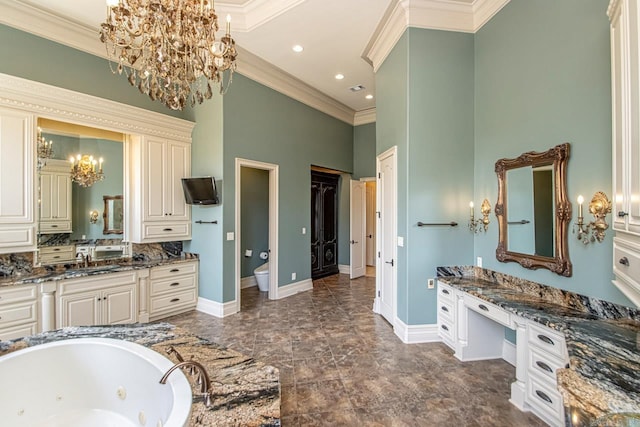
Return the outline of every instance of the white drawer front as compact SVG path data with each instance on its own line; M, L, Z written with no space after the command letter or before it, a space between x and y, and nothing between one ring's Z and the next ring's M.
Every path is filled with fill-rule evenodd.
M0 327L10 326L30 322L37 322L37 304L35 301L27 304L20 304L4 307L0 311Z
M126 271L124 272L120 272L97 274L98 275L63 280L58 283L58 296L85 292L93 290L97 290L107 288L112 288L121 285L133 284L137 283L137 273L134 271Z
M191 234L190 229L190 223L179 223L157 224L152 224L146 223L144 226L144 238L154 239L157 238L167 238L190 237Z
M495 305L465 293L463 297L465 306L497 322L506 326L510 326L510 313Z
M184 263L178 263L160 266L155 267L151 268L150 275L150 279L163 278L169 278L181 275L188 274L194 274L197 270L197 262L188 262Z
M530 375L529 378L527 388L527 402L534 408L534 412L540 411L547 416L542 418L550 418L558 422L553 425L564 425L563 420L564 409L562 397L556 389L544 383L546 381L541 381L534 375Z
M38 333L37 327L37 323L29 323L16 326L4 328L0 328L0 341L5 340L11 340L20 338Z
M638 251L634 250L629 247L619 243L619 240L614 240L614 272L617 274L623 274L637 282L640 282L640 254Z
M439 318L441 318L450 322L453 322L454 318L454 314L453 303L445 299L438 299L438 314Z
M438 332L439 336L447 343L452 347L455 341L453 322L448 321L441 319L439 323Z
M438 298L440 299L450 301L448 302L453 303L454 299L454 292L453 288L449 287L449 286L438 283Z
M26 285L22 286L11 286L4 288L0 288L0 307L5 304L9 304L17 302L35 300L37 296L37 290L35 285Z
M192 289L186 291L164 296L152 297L150 303L150 312L153 316L159 312L168 311L186 306L195 305L197 301L197 293L196 289Z
M529 372L534 372L543 377L548 378L551 383L555 385L557 381L557 377L556 372L557 370L565 367L565 362L557 358L550 355L545 351L532 346L529 350L528 365Z
M0 230L0 249L4 249L0 252L12 251L13 248L22 247L28 247L33 246L35 250L35 226L26 226L24 227L13 227Z
M549 354L563 360L567 360L565 340L563 335L546 327L545 327L534 322L529 322L528 327L528 340L530 345L542 349Z
M57 233L72 232L71 221L57 221L55 222L41 222L39 229L40 233Z
M196 287L196 278L194 274L190 274L192 275L177 277L173 279L155 280L151 280L151 285L150 294L152 297L158 295L169 292L176 292L194 288Z

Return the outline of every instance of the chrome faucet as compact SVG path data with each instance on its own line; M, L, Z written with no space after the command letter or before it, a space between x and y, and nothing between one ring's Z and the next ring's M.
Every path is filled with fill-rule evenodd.
M165 384L170 374L177 369L187 367L194 369L197 373L196 383L200 386L200 391L203 395L205 400L205 406L210 407L212 403L211 400L211 382L204 366L198 362L192 360L187 361L181 361L170 368L163 376L160 380L160 384Z
M85 254L81 252L77 252L76 255L76 264L78 268L84 267L85 268L89 267L89 264L91 260L91 258L90 254Z

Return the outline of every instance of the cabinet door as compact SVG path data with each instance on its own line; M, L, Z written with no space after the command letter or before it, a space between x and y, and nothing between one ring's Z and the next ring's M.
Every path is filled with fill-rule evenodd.
M144 207L143 212L145 221L153 221L164 220L168 213L168 209L165 205L165 171L167 167L165 145L165 141L152 138L145 138L144 148L143 171L144 175L143 179L144 189L143 194L144 202Z
M69 174L54 174L55 184L55 189L54 193L55 197L53 200L53 205L55 208L54 216L59 220L71 220L71 180Z
M628 113L627 117L628 123L627 145L628 171L622 170L629 181L627 192L628 230L640 235L640 72L639 15L638 1L623 2L621 19L625 18L624 13L628 14L624 22L626 24L629 42L624 45L627 49L628 57L628 62L625 68L628 73L628 87L624 92L627 97Z
M104 291L101 302L103 306L103 313L102 324L117 324L134 323L137 321L136 314L136 294L135 290L136 286L133 284L131 285L121 286Z
M172 220L190 220L191 214L190 208L185 202L182 186L181 179L190 176L190 145L170 142L167 145L168 155L167 153L168 166L166 171L167 177L166 187L167 191L167 207L169 215Z
M101 323L101 293L98 291L92 291L59 297L59 300L57 323L56 327L59 328L69 326L89 326L96 325Z
M54 175L50 173L41 172L40 177L40 220L43 221L54 220L53 205L53 199L54 201L53 190L54 186L53 183L54 179Z

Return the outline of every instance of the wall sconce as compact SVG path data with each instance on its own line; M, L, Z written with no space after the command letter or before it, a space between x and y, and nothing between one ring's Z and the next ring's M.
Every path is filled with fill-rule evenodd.
M99 212L96 210L91 210L89 213L89 220L91 224L96 224L98 220L99 216Z
M606 219L606 215L612 211L612 204L603 192L596 192L589 204L589 211L596 220L585 225L583 215L583 208L584 198L580 194L577 199L579 207L577 222L574 226L574 234L577 228L577 238L582 241L585 245L597 241L602 242L605 236L605 231L609 228Z
M485 198L480 208L482 216L483 217L476 220L474 210L474 204L472 200L469 204L470 210L470 217L468 226L471 231L475 233L482 231L486 232L490 221L489 217L491 210L491 206L488 200Z

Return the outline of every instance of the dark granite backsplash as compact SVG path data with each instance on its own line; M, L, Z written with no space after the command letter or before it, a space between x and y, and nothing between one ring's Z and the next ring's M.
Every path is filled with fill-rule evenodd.
M628 307L591 297L549 286L490 270L471 266L450 266L436 268L437 277L446 277L471 278L483 280L530 295L534 296L550 303L558 305L602 318L611 320L628 319L632 321L640 322L640 310Z
M176 258L181 256L183 248L183 244L180 240L175 242L168 242L144 244L133 244L133 253L132 257L134 261L151 261L156 260Z
M31 252L27 252L23 253L18 253L0 254L0 277L32 274L34 268L33 253Z

